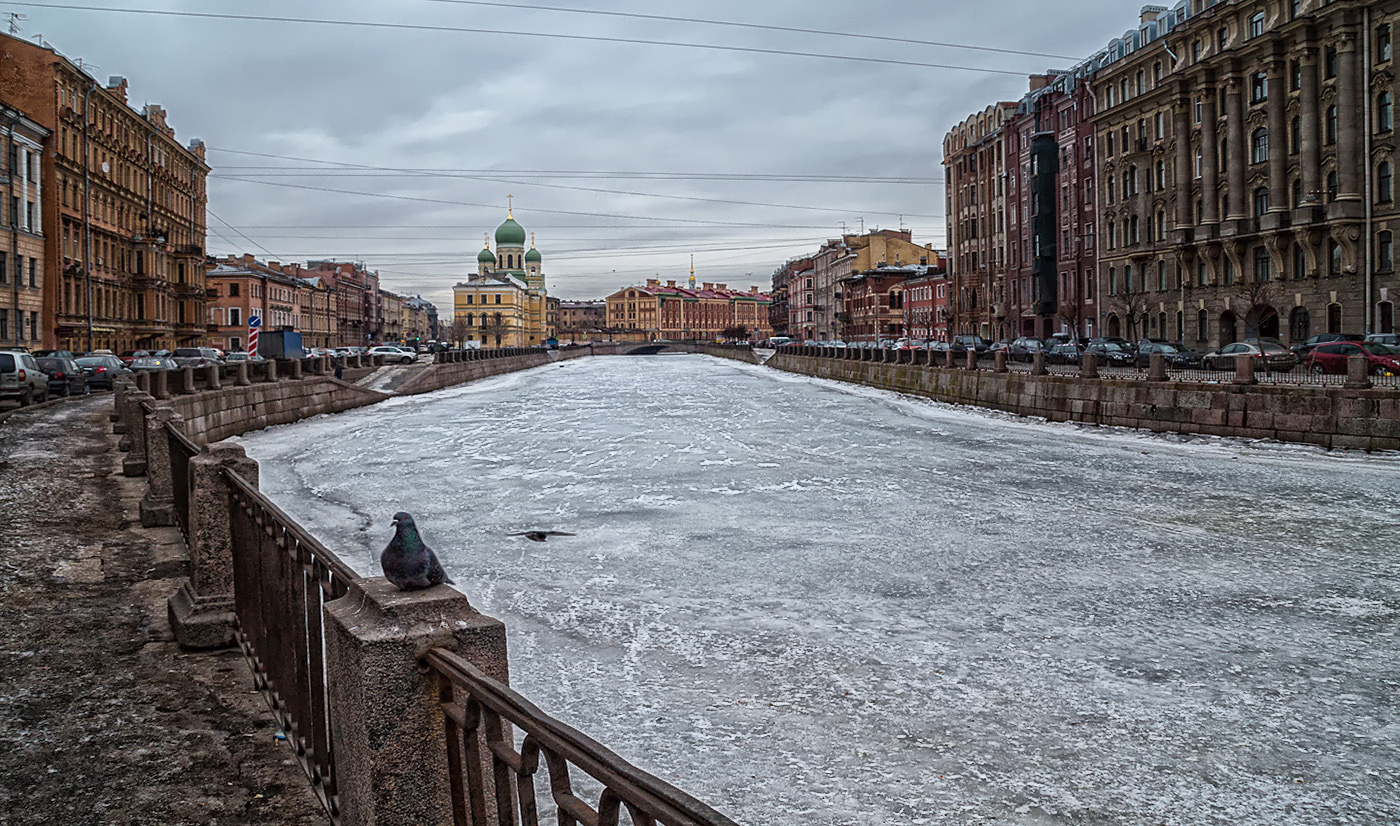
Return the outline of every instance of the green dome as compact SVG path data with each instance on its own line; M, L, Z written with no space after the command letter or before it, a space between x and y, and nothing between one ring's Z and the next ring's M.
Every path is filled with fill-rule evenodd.
M524 259L526 263L540 263L542 259L540 252L533 247L525 253Z
M496 264L496 258L490 249L483 249L478 256L478 262L483 263Z
M523 246L526 240L526 232L520 224L515 221L513 217L509 217L496 231L495 238L497 245L516 246Z

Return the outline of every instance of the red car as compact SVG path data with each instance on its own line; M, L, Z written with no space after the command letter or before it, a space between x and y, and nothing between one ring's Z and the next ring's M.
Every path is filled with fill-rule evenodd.
M1400 348L1375 342L1338 341L1320 345L1312 350L1308 357L1309 370L1315 374L1346 374L1348 358L1355 355L1365 355L1368 360L1368 372L1377 376L1400 375Z

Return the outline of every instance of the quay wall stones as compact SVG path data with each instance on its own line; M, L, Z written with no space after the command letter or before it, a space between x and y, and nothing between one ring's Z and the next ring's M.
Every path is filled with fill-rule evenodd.
M1053 375L1037 376L1026 374L804 356L778 352L766 365L788 372L924 396L942 402L975 406L1058 422L1071 422L1137 428L1151 431L1249 438L1368 450L1400 450L1400 393L1392 389L1353 390L1339 386L1282 386L1134 380Z
M232 385L189 395L175 396L161 403L182 416L185 435L198 444L211 444L230 437L271 426L291 423L326 413L334 413L365 406L391 397L387 394L371 391L324 375L300 379L285 379L242 386Z

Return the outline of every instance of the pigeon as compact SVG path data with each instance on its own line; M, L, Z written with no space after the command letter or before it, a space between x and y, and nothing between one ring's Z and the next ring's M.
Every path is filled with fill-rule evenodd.
M409 591L425 589L442 583L455 584L446 574L435 554L422 540L412 516L404 511L395 514L392 520L397 532L381 554L380 559L385 577L401 590Z
M546 542L549 536L573 536L576 534L551 530L547 531L537 530L530 531L520 532L508 534L510 536L523 536L531 541L538 542Z

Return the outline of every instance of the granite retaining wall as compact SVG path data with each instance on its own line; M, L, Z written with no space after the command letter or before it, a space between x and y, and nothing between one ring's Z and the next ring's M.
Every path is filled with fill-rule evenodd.
M766 364L783 371L925 396L942 402L970 405L1055 421L1138 428L1152 431L1239 437L1369 450L1400 450L1400 393L1392 389L1355 390L1337 386L1290 386L1148 381L1052 375L1034 376L1027 373L872 362L779 353Z

